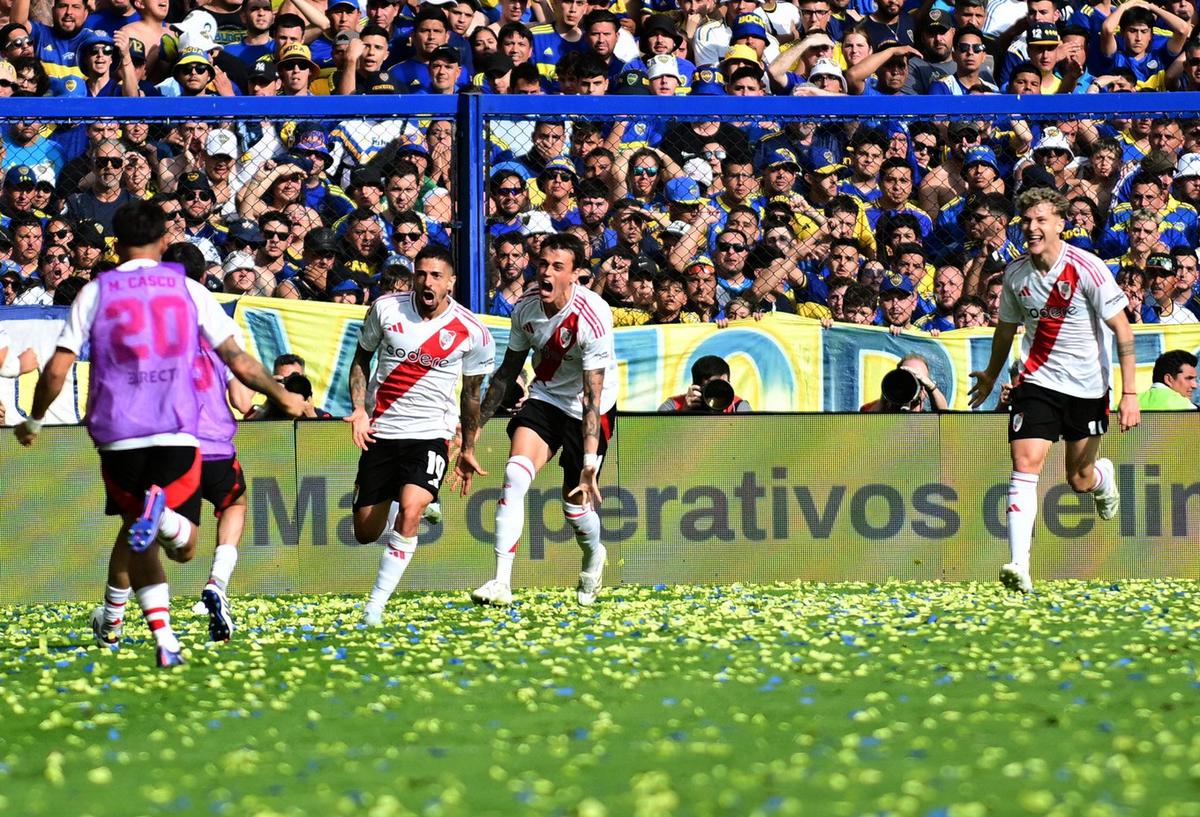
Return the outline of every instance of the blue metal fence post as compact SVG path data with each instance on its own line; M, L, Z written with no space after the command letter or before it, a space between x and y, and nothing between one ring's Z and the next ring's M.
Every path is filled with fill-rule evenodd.
M459 112L456 122L456 170L454 182L457 229L455 233L455 245L459 284L458 298L474 312L481 313L486 310L487 285L485 239L485 154L484 149L485 137L480 94L461 94L459 98Z

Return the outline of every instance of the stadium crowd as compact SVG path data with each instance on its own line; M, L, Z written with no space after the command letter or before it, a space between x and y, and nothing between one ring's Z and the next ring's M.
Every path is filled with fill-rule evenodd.
M1011 203L1018 191L1054 187L1070 197L1068 240L1107 259L1139 322L1196 323L1200 185L1200 120L1166 115L1126 119L766 121L626 117L493 122L488 134L487 226L491 314L507 315L528 283L532 254L549 233L568 231L583 239L592 263L586 282L614 306L617 325L730 320L776 310L836 322L942 331L995 323L1003 266L1024 250ZM1191 35L1197 7L1189 0L1068 6L1051 0L796 0L662 0L617 2L498 0L363 0L213 0L193 6L166 0L109 0L94 8L81 0L13 1L0 35L0 96L186 96L477 93L658 96L1072 94L1189 90L1200 84L1200 40ZM413 257L430 242L449 245L454 223L453 121L433 118L313 120L298 102L296 120L55 123L13 120L4 125L0 214L0 296L6 304L67 303L90 276L111 262L111 216L129 199L154 199L168 213L172 239L201 251L209 288L229 293L359 303L407 285Z

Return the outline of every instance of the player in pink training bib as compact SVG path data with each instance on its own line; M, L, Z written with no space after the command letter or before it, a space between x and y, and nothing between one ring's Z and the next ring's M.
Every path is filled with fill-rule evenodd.
M970 392L972 408L986 401L1007 358L1018 327L1024 325L1019 368L1010 398L1009 438L1012 463L1007 512L1010 561L1001 568L1000 579L1011 590L1031 592L1030 555L1040 473L1053 442L1065 440L1067 480L1074 491L1093 495L1101 519L1113 519L1120 505L1112 461L1097 456L1108 422L1111 373L1110 344L1115 333L1123 390L1118 409L1122 433L1141 421L1135 386L1136 367L1133 335L1124 311L1128 301L1105 264L1096 256L1062 241L1068 206L1065 196L1046 188L1034 188L1018 197L1017 205L1029 252L1010 263L1004 274L999 317L987 370L970 373L977 380Z
M587 267L582 245L572 234L555 234L544 240L537 261L537 289L526 293L514 307L506 357L492 379L483 402L482 423L494 414L525 364L530 350L534 351L533 378L527 399L508 425L511 446L496 516L496 576L470 594L475 603L503 606L511 604L511 575L517 544L524 526L525 496L536 473L561 449L560 464L563 474L562 498L564 513L584 554L577 590L578 603L589 606L597 597L607 553L600 539L600 520L595 508L601 501L598 478L606 448L615 428L616 366L611 309L599 296L576 281ZM464 452L459 461L462 476L480 472L477 463Z
M461 411L463 443L461 456L472 457L480 415L479 397L482 380L494 368L495 344L490 333L471 312L451 299L456 279L450 253L439 245L429 245L414 260L413 291L387 295L377 300L366 315L350 372L350 391L354 411L346 420L351 424L354 443L362 450L355 485L353 523L356 539L363 544L374 542L384 533L392 503L400 503L394 526L388 533L376 581L365 607L363 621L369 626L381 625L383 609L416 551L419 524L428 505L436 499L447 468L448 443L455 435ZM461 376L463 386L458 404L453 395ZM379 359L372 374L371 365L377 354Z
M301 416L303 401L285 391L236 344L234 324L202 285L185 277L180 266L160 262L166 243L166 218L157 204L137 200L121 207L112 219L121 265L103 273L80 290L53 354L37 384L31 417L15 429L19 441L28 447L35 441L43 419L85 343L90 344L91 374L85 423L99 451L106 496L105 514L122 517L122 526L110 556L105 604L92 612L92 630L98 644L114 648L120 645L125 607L132 587L156 642L156 664L162 668L183 663L180 644L170 624L169 591L159 554L162 548L174 561L187 562L195 553L200 505L201 452L198 446L200 408L193 369L202 338L243 383L277 401L289 416Z

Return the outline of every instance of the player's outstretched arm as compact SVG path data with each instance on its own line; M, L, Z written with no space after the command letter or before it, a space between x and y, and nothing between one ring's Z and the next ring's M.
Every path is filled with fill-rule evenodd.
M451 481L451 488L461 485L460 490L461 496L468 496L474 475L487 476L487 472L479 465L475 455L475 445L480 427L480 393L483 375L464 376L461 392L460 403L461 427L460 432L461 444Z
M600 404L604 380L604 369L584 370L582 445L584 465L581 471L579 485L568 494L569 498L579 496L577 502L581 505L592 505L598 507L602 500L598 482L599 458L598 453L601 430L600 421Z
M305 405L302 397L286 390L265 370L261 363L244 351L232 336L222 342L215 350L237 379L250 388L264 395L274 402L290 417L301 417L304 413Z
M515 384L528 356L528 350L517 351L512 349L508 349L500 366L492 376L481 404L479 422L480 430L488 422L502 404L507 393Z
M33 406L29 417L14 429L18 441L24 446L31 446L40 431L43 420L49 408L61 392L69 372L77 357L74 352L60 347L56 349L40 375L35 388Z
M1011 350L1012 342L1019 324L1001 321L994 330L990 357L987 369L983 371L972 371L969 376L976 380L969 392L971 409L977 408L985 402L993 391L996 379L1007 361Z
M366 410L366 394L371 365L375 351L358 346L350 368L349 379L349 388L353 411L344 420L351 424L353 441L358 448L365 451L370 444L374 442L373 429L370 418Z
M1121 370L1122 394L1118 408L1120 428L1123 433L1140 424L1140 408L1135 387L1136 381L1136 364L1135 343L1131 327L1123 310L1119 311L1105 322L1114 333L1117 347L1118 362Z

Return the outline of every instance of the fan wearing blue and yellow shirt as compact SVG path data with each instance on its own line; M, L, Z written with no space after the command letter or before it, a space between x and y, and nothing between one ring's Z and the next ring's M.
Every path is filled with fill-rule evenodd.
M30 32L35 55L41 62L49 78L53 79L73 76L82 79L77 56L80 44L87 35L85 25L88 15L88 10L83 0L55 0L51 6L52 26L47 26L40 22L29 19L31 0L14 0L10 17L10 22L27 26Z
M564 54L570 51L586 51L587 45L579 24L588 9L587 0L556 0L553 5L554 22L534 26L530 29L533 36L533 56L548 93L558 92L557 65Z
M1163 8L1141 0L1127 0L1105 19L1100 29L1100 54L1107 59L1106 73L1122 68L1131 70L1136 77L1138 89L1164 90L1166 70L1182 51L1191 31L1191 24ZM1173 34L1163 46L1155 47L1154 26L1160 18ZM1120 41L1116 35L1120 29Z

